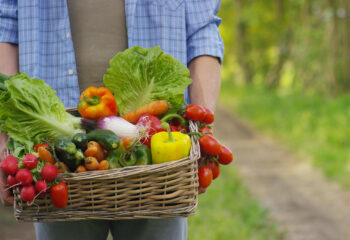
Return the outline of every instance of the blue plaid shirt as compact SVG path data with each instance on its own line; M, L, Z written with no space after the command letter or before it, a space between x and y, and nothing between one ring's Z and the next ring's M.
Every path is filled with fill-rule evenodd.
M58 96L66 106L76 106L79 96L79 89L76 69L76 65L71 33L67 4L66 0L0 0L0 42L7 42L19 45L19 64L20 71L25 71L29 76L43 79L56 90ZM172 55L186 65L194 58L201 55L208 55L217 57L222 61L223 53L223 43L218 30L218 26L222 20L216 16L221 0L125 0L125 7L128 41L129 47L135 46L150 47L160 45L164 52Z

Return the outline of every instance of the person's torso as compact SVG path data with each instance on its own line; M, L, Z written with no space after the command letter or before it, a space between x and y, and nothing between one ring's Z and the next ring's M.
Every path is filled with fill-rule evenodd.
M67 4L67 0L44 1L38 0L18 0L18 28L19 54L19 65L20 71L24 71L31 77L42 79L53 87L66 107L71 107L76 106L80 96L75 54L72 42L70 24ZM164 52L172 55L186 65L187 63L187 46L185 2L182 0L166 1L158 0L125 0L125 9L128 43L128 47L138 46L147 47L153 47L159 45ZM199 19L199 14L191 16ZM74 0L79 2L85 0Z
M70 20L71 32L75 54L79 86L81 91L91 86L103 86L103 76L109 66L109 60L118 52L127 49L127 40L125 15L124 0L67 0L69 16Z

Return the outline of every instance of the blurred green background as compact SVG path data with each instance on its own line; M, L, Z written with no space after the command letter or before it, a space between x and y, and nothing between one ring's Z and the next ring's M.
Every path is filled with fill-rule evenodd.
M246 121L262 132L282 142L299 156L305 156L305 161L309 161L331 181L335 182L346 190L350 188L350 54L350 0L319 0L315 1L305 0L222 0L219 15L223 20L220 30L225 43L225 56L222 68L222 87L220 104ZM250 196L248 191L240 182L234 168L226 169L208 192L200 197L198 214L190 218L189 239L281 239L285 236L278 226L269 220L268 215Z
M237 114L250 122L260 130L278 137L288 144L294 150L307 154L315 166L319 167L327 177L339 183L346 188L350 188L350 52L350 1L344 0L320 0L316 1L302 0L223 0L219 14L223 20L220 30L225 43L225 58L223 64L223 83L221 96L227 107L234 109Z

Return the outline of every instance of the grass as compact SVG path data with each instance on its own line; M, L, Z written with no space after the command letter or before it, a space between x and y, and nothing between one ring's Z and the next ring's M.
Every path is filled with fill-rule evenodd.
M221 101L241 117L247 120L264 133L267 133L280 139L288 145L292 149L311 160L313 164L321 169L328 178L336 181L346 188L350 188L350 95L345 95L332 98L320 95L309 95L298 92L272 91L256 87L236 87L225 81L223 84Z
M201 194L199 198L199 206L195 215L188 218L189 224L188 240L200 240L204 239L217 240L227 239L244 240L250 239L259 240L274 240L283 239L284 234L279 231L274 223L269 220L266 210L262 209L257 202L249 194L246 188L242 184L238 178L235 170L233 166L226 166L221 168L221 175L214 181L205 194Z

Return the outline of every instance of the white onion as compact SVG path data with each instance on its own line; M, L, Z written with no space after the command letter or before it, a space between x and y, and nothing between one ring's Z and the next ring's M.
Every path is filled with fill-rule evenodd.
M115 116L108 116L98 121L98 128L102 129L106 129L114 132L118 137L123 138L138 138L139 136L139 131L136 125L133 124L129 122L122 118Z

